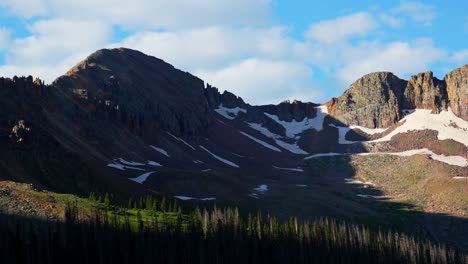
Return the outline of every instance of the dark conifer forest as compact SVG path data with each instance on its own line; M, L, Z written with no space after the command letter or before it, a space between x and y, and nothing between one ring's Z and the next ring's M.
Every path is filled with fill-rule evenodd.
M467 259L463 253L426 241L422 241L399 233L370 231L364 227L324 218L301 222L295 217L286 222L280 222L276 217L259 213L242 218L237 209L195 209L189 214L182 214L179 207L175 205L172 212L163 211L161 221L150 221L139 214L136 222L123 214L109 214L109 210L117 211L116 207L103 203L101 208L95 208L92 217L84 217L76 205L71 205L67 208L64 221L50 221L4 215L0 215L0 256L3 263L193 263L466 263Z

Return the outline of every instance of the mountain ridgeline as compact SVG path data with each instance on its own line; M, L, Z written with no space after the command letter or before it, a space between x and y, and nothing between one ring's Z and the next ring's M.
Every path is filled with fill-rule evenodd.
M85 196L92 192L100 194L112 193L116 203L125 204L129 199L149 195L164 196L180 200L184 206L207 205L238 206L247 211L260 210L275 214L283 221L294 215L302 219L317 217L333 217L360 223L373 223L468 249L467 233L468 139L468 65L455 69L439 81L431 72L420 73L405 81L388 72L370 73L357 80L339 97L322 104L310 102L287 101L274 105L251 105L229 91L222 92L189 73L179 70L160 59L126 48L97 50L49 85L31 77L0 78L0 179L33 184L36 188Z

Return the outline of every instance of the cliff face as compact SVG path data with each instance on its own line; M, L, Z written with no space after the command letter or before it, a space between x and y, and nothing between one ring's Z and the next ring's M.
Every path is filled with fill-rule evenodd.
M433 113L438 113L442 110L446 110L448 105L447 91L445 82L438 79L434 77L432 72L428 71L411 77L404 91L404 95L402 104L402 108L407 109L419 108L420 109L431 109Z
M447 74L444 80L440 80L434 77L432 72L429 71L412 76L409 81L402 80L391 73L385 72L377 72L366 75L359 79L347 89L341 97L334 98L327 103L330 114L340 121L347 125L358 125L371 128L389 127L397 122L400 118L402 109L430 109L434 113L438 113L442 110L447 110L450 105L456 116L468 121L468 64Z
M468 122L468 65L464 65L463 67L458 68L446 75L445 80L447 87L448 98L452 111L459 117Z
M397 122L400 118L400 109L399 104L403 95L403 90L406 85L406 81L400 79L391 73L387 72L377 72L366 75L354 82L344 94L338 98L332 100L328 103L329 109L329 113L339 121L346 125L358 125L371 128L382 127L387 127Z

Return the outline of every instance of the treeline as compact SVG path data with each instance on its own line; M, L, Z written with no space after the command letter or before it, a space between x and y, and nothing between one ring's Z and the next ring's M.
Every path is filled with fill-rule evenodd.
M3 263L174 263L467 263L468 259L463 253L426 241L420 241L399 233L381 232L374 233L362 227L328 219L319 219L309 222L300 222L293 216L288 222L280 223L276 217L258 214L250 215L245 219L240 216L238 210L229 208L207 210L196 209L186 217L169 218L165 212L161 221L138 218L137 229L133 228L129 218L123 221L100 210L96 210L93 217L83 220L77 207L72 206L67 209L65 222L40 221L9 216L0 216L0 257Z

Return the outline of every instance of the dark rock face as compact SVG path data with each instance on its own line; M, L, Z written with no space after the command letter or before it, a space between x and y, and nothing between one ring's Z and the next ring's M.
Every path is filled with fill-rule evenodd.
M433 113L438 113L442 110L446 110L448 101L447 94L446 83L433 77L433 72L429 71L424 73L419 73L418 75L412 76L408 82L404 92L402 107L404 109L411 109L415 108L424 109L431 109Z
M208 102L209 106L213 109L214 109L218 108L221 103L224 107L231 108L239 107L243 108L247 108L248 106L243 100L243 99L227 91L225 91L221 94L217 88L207 84L206 90L205 88L204 90L204 94Z
M134 50L120 48L109 50L105 49L97 51L78 64L65 75L57 79L53 85L61 89L65 89L75 96L76 100L81 100L83 105L112 109L131 129L143 133L156 130L158 128L166 129L177 135L183 135L189 137L194 137L207 126L210 110L203 92L204 84L202 80L188 73L176 69L171 65L161 60Z
M456 115L468 122L468 65L464 65L463 67L458 68L446 75L445 80L447 88L448 98L451 108L455 115Z
M391 126L400 119L400 109L399 104L403 95L403 90L406 85L406 81L400 79L391 73L387 72L377 72L366 75L355 82L350 87L343 95L328 102L329 113L339 121L346 125L358 125L371 128L379 128Z

